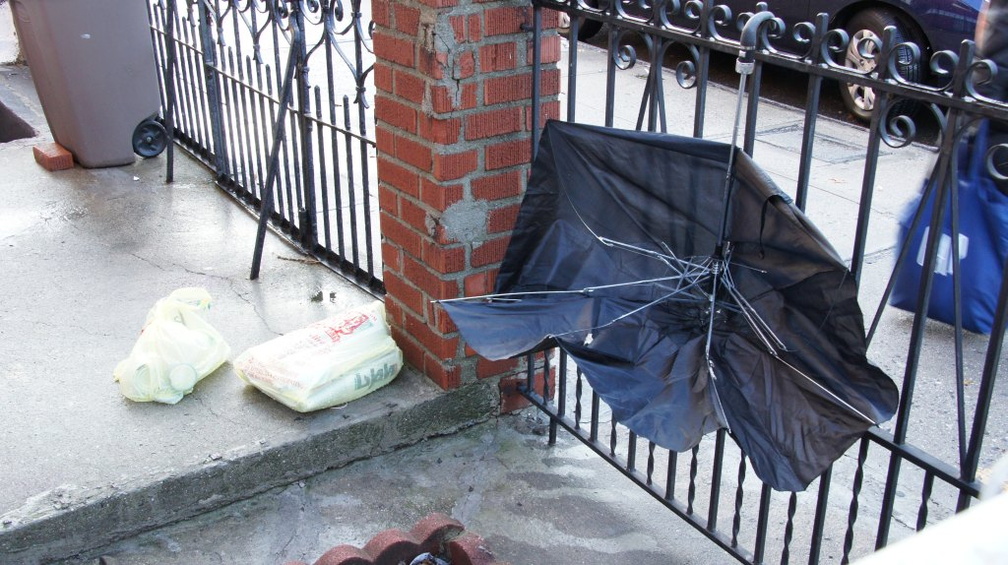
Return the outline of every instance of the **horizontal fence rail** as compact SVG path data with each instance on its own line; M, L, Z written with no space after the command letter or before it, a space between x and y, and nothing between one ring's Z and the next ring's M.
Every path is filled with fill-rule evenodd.
M976 57L973 42L965 41L958 50L930 53L915 44L899 41L894 27L859 48L876 59L875 69L853 70L839 62L853 40L845 30L829 28L829 15L821 14L813 21L787 25L773 18L759 31L755 71L745 94L740 146L758 162L769 136L791 135L794 149L787 171L774 170L775 180L809 216L837 223L835 243L861 285L861 301L869 323L870 357L893 377L902 394L898 412L891 421L872 429L803 493L776 492L757 479L726 429L708 436L684 454L665 450L621 425L564 351L553 349L528 356L525 396L549 418L551 442L562 427L741 563L846 563L966 509L980 495L985 473L1008 449L1004 385L997 386L1008 300L1003 268L994 326L988 337L929 321L926 305L932 277L926 277L917 312L900 314L887 305L896 263L918 259L892 241L879 245L869 227L896 215L874 201L883 189L878 178L906 175L906 167L893 173L880 164L882 156L904 151L922 172L899 196L907 203L926 185L944 202L957 192L956 150L983 119L1008 125L1008 106L979 94L994 68ZM753 13L734 14L714 1L608 2L534 0L534 49L550 31L540 23L557 19L570 22L566 55L566 120L707 138L712 121L711 100L720 90L709 81L713 58L738 55L737 33ZM845 148L849 155L832 154L831 124L820 116L824 87L847 82L873 90L874 106L860 138ZM773 104L761 98L762 74L767 65L787 69L807 86L800 124L765 130L760 112L774 112ZM861 185L849 198L858 205L856 216L831 219L816 173L817 161L860 167ZM607 71L604 79L579 73L579 60L596 55L577 41L581 26L599 26ZM942 251L938 237L931 237L920 257L924 272L932 273ZM926 82L909 81L900 74L902 66L913 63L928 69ZM636 123L618 122L617 107L631 103Z
M266 215L272 227L304 251L374 293L382 292L374 141L368 135L371 128L370 83L374 60L370 44L369 5L353 0L346 6L337 0L287 2L279 0L155 0L148 4L165 110L176 141L214 171L218 185L256 214ZM256 250L256 260L261 252L261 235Z

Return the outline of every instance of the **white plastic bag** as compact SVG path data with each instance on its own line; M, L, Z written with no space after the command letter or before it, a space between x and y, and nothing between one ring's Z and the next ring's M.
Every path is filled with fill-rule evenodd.
M219 332L203 319L201 314L209 309L211 298L205 288L180 288L156 302L149 312L141 333L129 356L115 367L114 376L123 395L132 400L141 402L152 401L175 404L186 394L190 393L197 382L218 368L230 356L230 348Z
M233 363L237 375L244 381L285 405L299 412L308 412L341 404L357 399L391 382L402 367L402 353L391 337L382 302L376 301L363 307L355 308L250 348L236 357Z

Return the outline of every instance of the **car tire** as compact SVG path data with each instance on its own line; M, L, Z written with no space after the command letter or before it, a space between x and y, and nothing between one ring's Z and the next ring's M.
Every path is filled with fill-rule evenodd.
M856 69L862 72L867 72L875 68L876 60L861 56L857 48L859 41L866 37L875 36L881 40L885 27L893 25L896 29L896 43L908 41L921 44L915 33L891 11L877 8L873 8L856 13L847 23L845 28L850 37L848 48L843 57L842 63L849 68ZM858 118L866 121L870 120L875 104L873 89L851 83L840 83L840 94L845 107ZM920 62L912 60L910 49L902 49L897 68L902 77L913 82L920 82L923 77ZM897 109L900 113L909 114L912 110L914 104L900 102Z

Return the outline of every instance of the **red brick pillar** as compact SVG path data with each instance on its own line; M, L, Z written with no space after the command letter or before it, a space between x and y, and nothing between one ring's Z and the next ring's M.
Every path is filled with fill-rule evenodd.
M515 373L518 362L489 363L465 348L453 323L433 300L490 293L519 205L531 155L532 9L526 0L374 0L375 110L386 304L394 334L408 361L443 388L448 389L482 379ZM542 83L542 119L558 116L560 38L555 31L556 12L543 11L544 26Z

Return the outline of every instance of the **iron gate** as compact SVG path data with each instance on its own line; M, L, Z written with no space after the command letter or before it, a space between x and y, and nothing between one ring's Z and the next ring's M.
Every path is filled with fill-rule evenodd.
M374 61L370 43L369 3L353 0L346 6L338 0L307 2L212 0L152 0L149 9L166 122L178 143L214 170L217 184L254 212L268 219L274 228L307 253L374 293L382 292L374 143L368 136L372 118L368 86ZM265 223L261 223L252 276L257 276ZM169 181L172 166L169 152Z
M620 424L563 352L551 351L529 356L525 396L550 418L550 442L561 426L742 563L847 562L968 507L980 495L981 470L991 466L1004 450L1005 422L990 417L1004 391L994 389L1002 353L1008 288L1003 277L992 338L938 327L918 310L907 332L888 324L883 297L868 338L895 335L901 349L895 370L902 371L900 408L891 422L871 431L803 493L780 493L748 476L746 459L722 429L685 454L663 450ZM1005 105L978 97L974 88L987 67L974 61L974 46L967 40L959 52L934 53L930 62L935 85L911 83L896 75L896 65L880 65L873 71L854 72L833 61L851 41L843 30L829 29L826 14L814 21L762 34L744 118L743 149L752 156L759 129L761 75L765 65L773 64L808 78L798 166L789 190L802 210L810 202L821 95L829 81L851 82L874 88L876 103L867 132L858 215L849 253L850 268L863 286L895 252L866 253L879 153L919 146L918 133L930 119L940 190L950 190L949 158L971 122L982 117L1008 121ZM603 125L613 126L614 106L628 97L616 85L622 72L646 76L639 99L636 128L657 131L685 130L695 137L704 137L712 57L738 54L738 43L723 38L724 27L736 23L729 10L707 1L635 3L534 0L534 53L543 49L544 19L555 20L558 12L569 18L566 73L566 121L579 121L578 30L586 22L606 23L603 45L608 57ZM896 42L888 29L877 55L879 62L921 53ZM793 56L773 49L783 32L803 37L804 52ZM669 111L667 86L693 91L692 105ZM914 395L948 394L947 404L921 401L915 411ZM938 252L938 238L931 238L924 270L929 273ZM949 367L922 366L922 358L953 358ZM538 110L538 84L533 84L533 111ZM647 63L637 63L638 50L648 57Z

